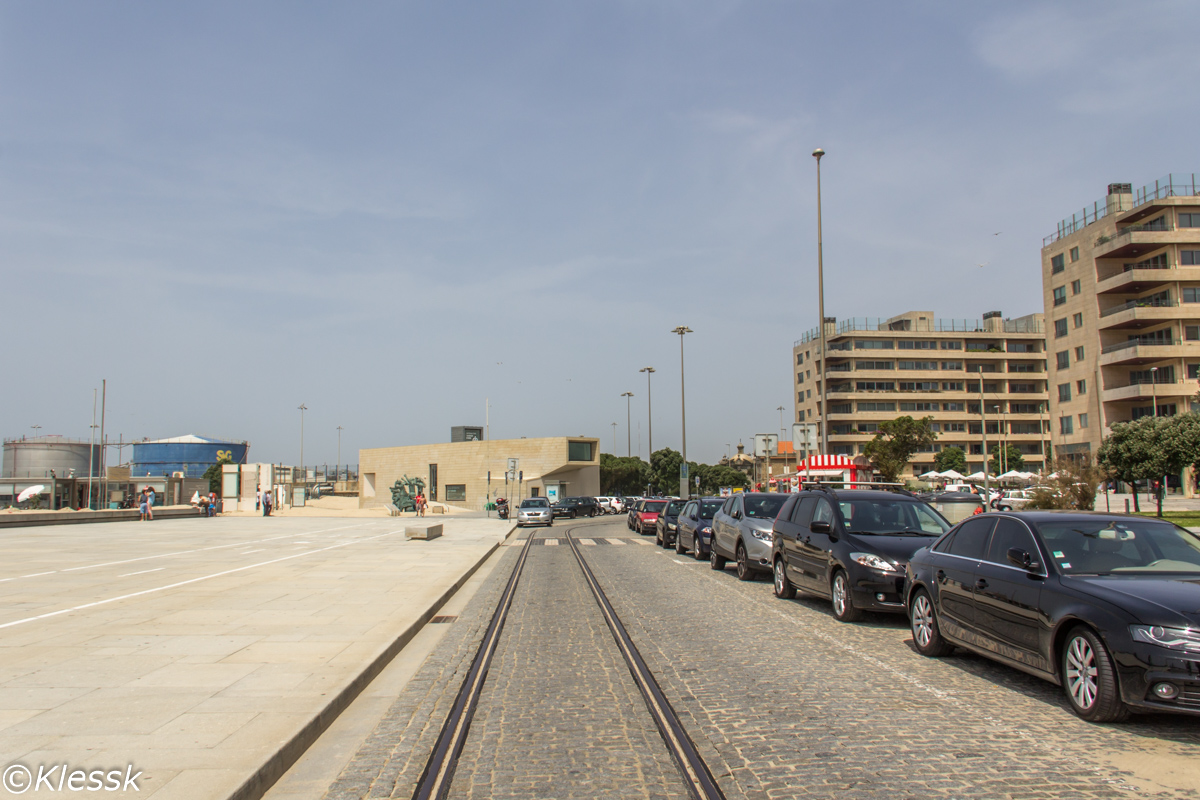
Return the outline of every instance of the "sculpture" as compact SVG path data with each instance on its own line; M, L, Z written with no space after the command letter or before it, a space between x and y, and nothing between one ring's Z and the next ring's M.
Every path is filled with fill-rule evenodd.
M418 493L422 493L426 483L420 478L409 478L407 475L396 481L391 489L392 503L398 511L416 511L415 497Z

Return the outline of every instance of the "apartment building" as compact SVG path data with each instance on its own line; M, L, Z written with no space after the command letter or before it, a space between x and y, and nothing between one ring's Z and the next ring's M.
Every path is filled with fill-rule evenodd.
M966 453L969 471L982 470L985 460L983 442L985 429L988 451L1000 441L1015 446L1023 454L1025 471L1043 469L1048 419L1044 316L1040 314L1005 320L999 312L990 312L981 320L938 320L932 312L912 311L887 319L825 319L828 356L828 437L830 454L859 455L877 432L880 423L901 416L932 417L938 440L928 451L916 454L908 467L915 476L932 469L935 455L945 447L959 447ZM793 345L796 421L824 423L820 406L820 335L815 327Z
M1110 425L1152 414L1168 416L1194 409L1200 371L1200 174L1174 174L1134 191L1130 184L1110 183L1106 197L1059 223L1056 232L1043 240L1042 269L1050 393L1051 437L1056 452L1063 455L1094 455Z

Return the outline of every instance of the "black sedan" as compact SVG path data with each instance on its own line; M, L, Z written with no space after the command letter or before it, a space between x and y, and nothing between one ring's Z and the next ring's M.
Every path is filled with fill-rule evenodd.
M860 619L864 610L904 613L903 589L906 564L912 553L930 544L952 527L927 504L910 495L878 490L833 490L822 488L793 494L778 513L773 526L771 559L776 597L792 599L798 591L831 599L835 618L846 623Z
M678 518L687 501L679 499L672 499L668 503L656 522L656 544L664 548L671 547L676 539Z
M582 517L593 517L603 513L595 499L590 497L565 497L551 506L554 518L563 517L571 518Z
M1084 719L1097 722L1120 721L1133 709L1200 714L1200 537L1169 522L1133 516L1084 512L987 513L966 519L933 545L914 554L907 569L906 598L915 646L925 656L941 656L959 646L1062 686L1073 710Z

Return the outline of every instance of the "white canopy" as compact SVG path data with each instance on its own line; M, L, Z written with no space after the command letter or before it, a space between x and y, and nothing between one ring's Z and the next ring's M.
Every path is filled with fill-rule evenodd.
M923 480L929 480L936 479L944 477L943 474L935 470L932 470L927 472L920 475L919 478Z
M998 476L998 479L1003 480L1028 480L1027 473L1014 470L1011 470Z
M940 477L951 479L960 480L966 479L964 475L952 469L940 473ZM981 476L983 473L977 473Z
M982 470L965 477L965 479L971 481L981 481L985 480L985 474Z

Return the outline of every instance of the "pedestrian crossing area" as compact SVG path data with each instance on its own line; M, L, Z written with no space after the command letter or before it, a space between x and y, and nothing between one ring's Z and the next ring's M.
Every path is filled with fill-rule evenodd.
M653 546L652 540L644 539L630 539L614 537L575 537L575 541L582 546ZM533 545L550 546L568 546L569 544L565 537L561 538L548 537L534 539Z

